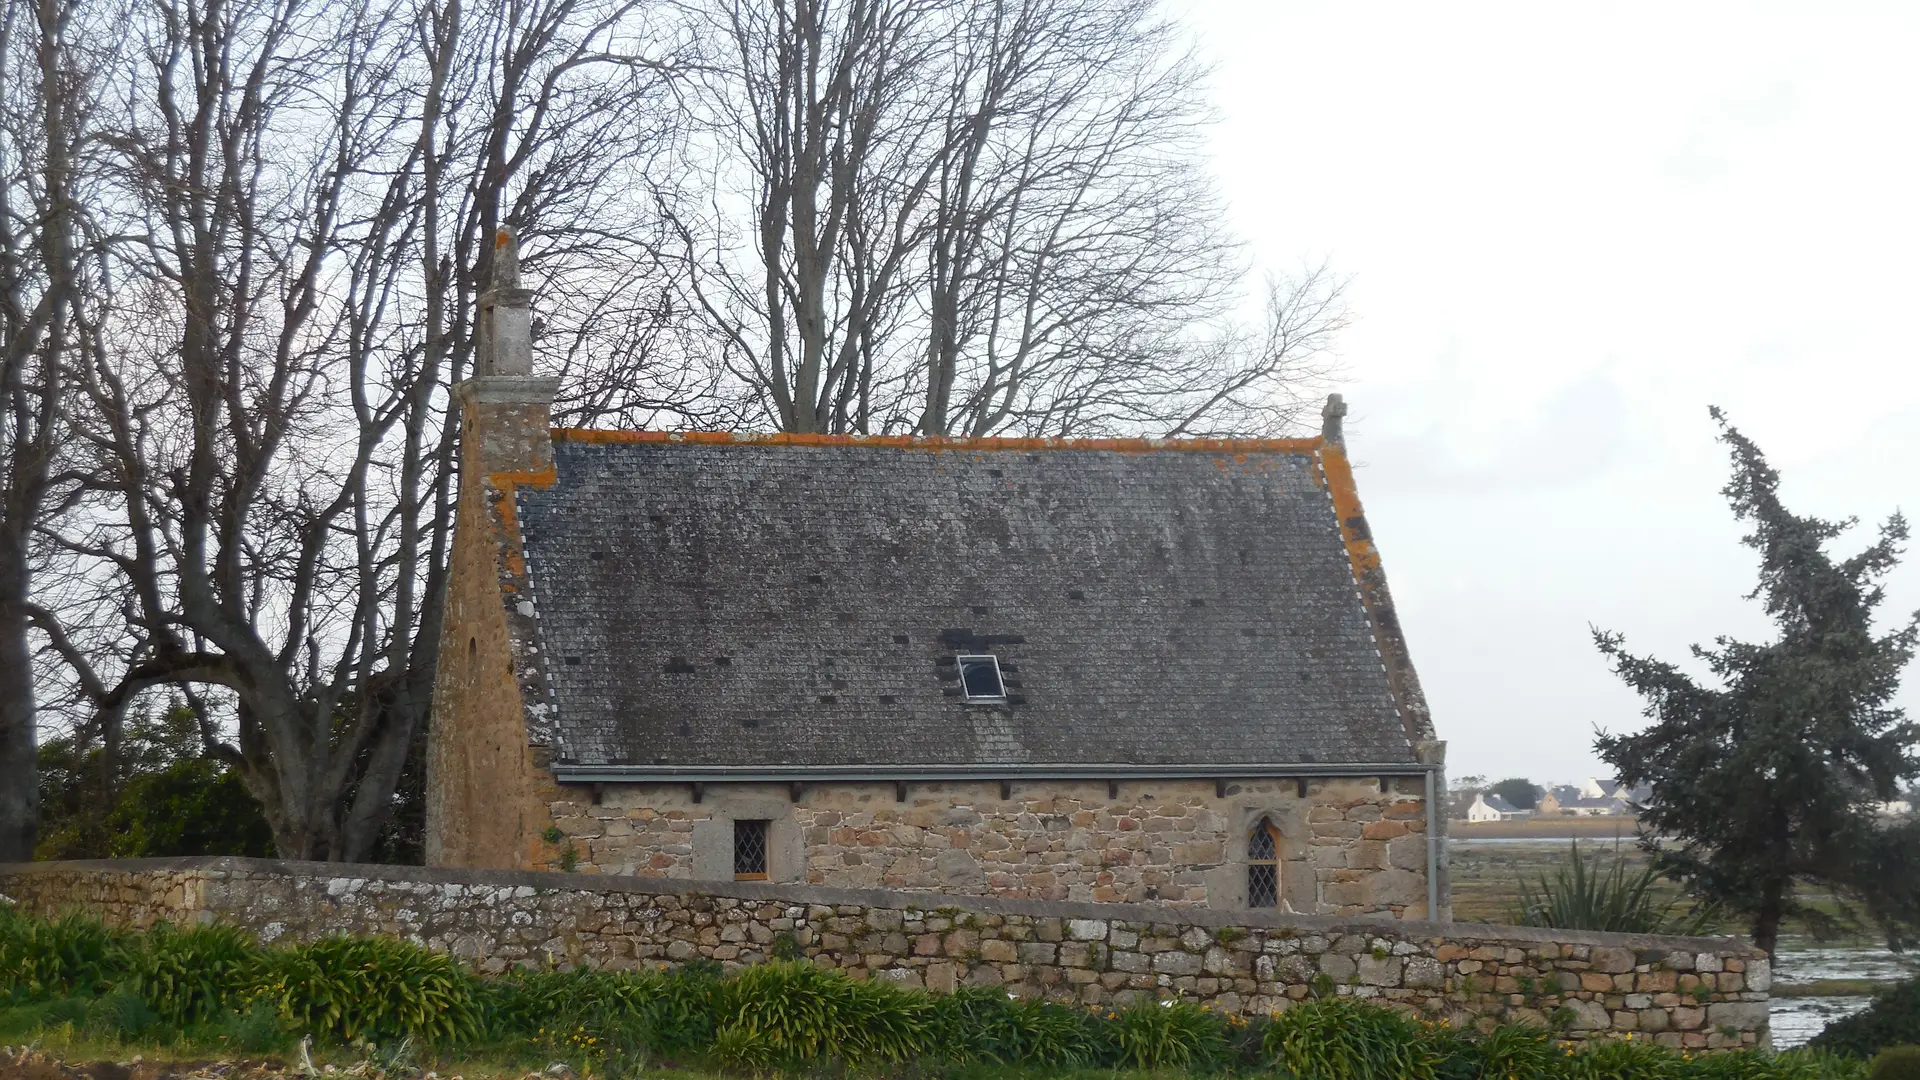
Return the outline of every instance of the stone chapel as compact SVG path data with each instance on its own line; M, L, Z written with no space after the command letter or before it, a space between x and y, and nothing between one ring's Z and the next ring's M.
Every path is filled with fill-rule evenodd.
M514 238L497 237L493 286L480 299L478 372L454 388L461 428L457 517L429 744L427 854L430 865L532 869L1335 914L1447 919L1443 758L1357 494L1334 395L1319 437L1269 440L973 439L568 430L549 427L557 380L531 376L530 293L520 287Z

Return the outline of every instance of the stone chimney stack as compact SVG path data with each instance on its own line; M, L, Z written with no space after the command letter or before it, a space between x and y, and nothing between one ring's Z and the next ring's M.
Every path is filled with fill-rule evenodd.
M1328 396L1322 412L1323 420L1322 438L1327 445L1344 447L1343 419L1347 412L1347 407L1341 394L1333 393Z
M461 410L463 442L462 480L483 480L495 474L518 474L514 479L525 480L551 470L550 411L559 380L531 377L532 343L531 292L520 285L518 240L510 228L496 230L489 280L478 301L475 374L453 388Z

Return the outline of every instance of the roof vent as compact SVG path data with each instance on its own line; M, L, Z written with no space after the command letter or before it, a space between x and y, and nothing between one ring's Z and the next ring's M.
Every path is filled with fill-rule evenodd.
M1005 703L1006 693L997 658L990 654L980 655L963 655L956 657L961 679L963 699L971 703Z

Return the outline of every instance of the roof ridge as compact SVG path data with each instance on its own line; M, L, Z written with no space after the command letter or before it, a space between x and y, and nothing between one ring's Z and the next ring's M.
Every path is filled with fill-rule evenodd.
M554 442L717 445L855 446L940 451L997 451L1072 450L1132 453L1169 452L1248 453L1309 453L1325 446L1323 437L1263 438L1192 438L1188 439L1122 438L968 437L895 435L885 436L830 434L762 433L556 428L549 429Z

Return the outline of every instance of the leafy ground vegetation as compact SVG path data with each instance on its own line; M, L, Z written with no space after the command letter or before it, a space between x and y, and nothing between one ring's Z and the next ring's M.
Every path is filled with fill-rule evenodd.
M1862 1057L1890 1048L1920 1043L1920 979L1911 979L1880 992L1867 1009L1834 1022L1812 1040L1812 1046L1851 1056ZM1910 1075L1920 1079L1920 1049L1914 1049L1914 1061Z
M1663 878L1658 868L1649 862L1629 871L1629 861L1617 849L1613 856L1583 856L1577 839L1570 843L1567 862L1533 882L1519 881L1517 900L1506 920L1516 925L1631 933L1698 935L1714 929L1720 918L1718 905L1696 903L1690 906L1661 888Z
M1567 1045L1553 1031L1514 1027L1468 1032L1347 997L1320 995L1268 1018L1228 1017L1193 1004L1163 1003L1108 1010L1013 998L997 988L970 988L944 997L851 978L798 961L773 962L723 977L716 965L691 964L670 972L518 971L483 979L447 955L394 939L338 937L287 947L263 947L228 926L120 932L77 914L47 921L0 908L0 1043L33 1043L125 1056L143 1048L148 1054L349 1058L386 1075L428 1069L469 1072L543 1069L559 1061L578 1074L621 1078L672 1067L757 1076L777 1073L972 1078L1084 1074L1257 1075L1296 1080L1526 1080L1864 1080L1865 1058L1821 1051L1688 1055L1640 1040Z

